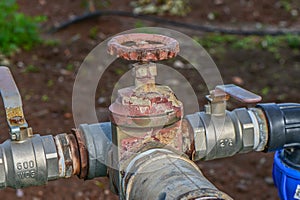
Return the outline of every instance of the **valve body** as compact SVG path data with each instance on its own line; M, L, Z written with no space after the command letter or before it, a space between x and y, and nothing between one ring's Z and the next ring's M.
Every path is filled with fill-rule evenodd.
M29 138L24 141L20 142L8 140L0 145L0 188L10 187L17 188L21 188L31 186L41 185L45 184L50 180L56 180L59 176L58 156L56 146L54 140L52 136L41 136L36 134L31 138Z
M239 108L232 111L227 111L222 115L215 116L205 112L201 112L189 115L185 117L189 124L190 137L192 141L192 160L210 160L232 156L238 153L246 153L252 151L260 151L264 150L268 140L268 136L265 117L260 109L253 109Z

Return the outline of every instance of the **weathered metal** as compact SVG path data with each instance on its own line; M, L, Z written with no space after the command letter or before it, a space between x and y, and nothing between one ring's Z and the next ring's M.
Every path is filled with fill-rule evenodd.
M261 100L261 97L234 85L217 86L207 97L208 101L204 111L183 117L183 106L169 87L155 84L155 77L157 73L156 64L149 61L163 60L174 57L179 51L179 46L177 41L166 36L151 34L128 34L112 38L108 45L108 52L128 60L140 61L134 65L133 74L135 78L135 86L120 89L116 100L109 108L111 112L111 122L95 124L81 124L78 129L73 129L71 134L60 134L56 136L45 136L33 135L32 129L28 127L23 113L21 100L19 92L8 68L0 67L0 88L13 141L8 140L0 145L0 188L10 187L17 188L45 184L49 180L54 180L60 178L67 178L76 175L80 178L87 179L109 175L111 189L123 199L222 199L226 200L231 198L219 190L206 179L198 168L189 158L196 160L207 160L231 156L237 153L248 152L252 150L261 151L267 147L269 138L268 122L265 114L261 108L226 110L226 102L231 96L245 103L255 103Z
M139 63L133 64L133 75L135 78L135 85L136 87L144 85L148 85L154 87L155 85L155 78L157 75L157 68L155 63L151 63Z
M77 142L77 146L79 153L80 164L79 165L79 171L75 171L74 175L75 174L78 175L79 178L84 179L87 177L88 171L88 154L87 150L86 143L84 136L80 130L78 129L72 129L72 133L75 137Z
M80 178L88 179L92 179L98 177L102 177L107 176L107 166L110 166L109 159L109 153L112 147L111 128L111 123L107 122L105 123L89 124L84 124L80 125L79 130L76 131L77 139L79 145L79 149L81 157L81 171L79 175Z
M167 149L155 148L157 149L152 149L142 152L130 161L124 175L122 182L122 191L123 191L121 199L131 200L140 199L158 199L171 200L176 199L180 200L189 199L197 199L202 200L206 199L217 200L232 200L229 196L219 190L205 178L195 163L193 162L187 157L183 155L179 155Z
M120 193L120 182L122 179L122 172L127 166L129 160L136 156L140 149L151 143L160 144L161 147L172 147L180 152L189 151L190 145L189 134L186 127L183 130L183 105L176 97L174 93L168 86L158 85L155 84L155 77L157 74L156 64L150 61L157 61L171 58L177 55L179 51L179 44L175 39L160 35L152 34L128 34L114 37L108 43L108 52L112 54L128 60L143 61L138 63L133 64L133 75L135 79L135 86L125 88L118 90L118 98L110 105L112 128L112 135L113 143L119 148L113 149L113 157L118 163L118 171L110 170L111 176L119 183L114 183Z
M25 119L22 107L22 103L21 96L12 75L10 71L7 67L0 66L0 93L2 97L6 113L6 118L10 129L11 139L14 140L22 140L28 137L32 136L32 131L25 130L29 127Z
M137 33L131 34L126 34L113 37L108 43L108 53L112 55L116 55L127 60L142 61L147 61L145 62L163 60L172 58L176 56L179 51L179 43L175 39L162 35L155 34Z
M54 137L57 149L57 152L59 156L59 161L58 159L59 167L59 177L64 178L68 178L72 176L73 174L73 159L71 149L71 145L68 139L68 138L67 134L60 134Z

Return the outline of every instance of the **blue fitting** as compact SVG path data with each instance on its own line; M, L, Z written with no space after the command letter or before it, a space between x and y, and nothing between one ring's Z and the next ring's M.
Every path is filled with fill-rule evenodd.
M278 190L278 193L281 200L300 200L300 171L297 169L291 167L284 163L282 159L283 151L284 150L278 150L280 151L276 151L274 158L273 171L273 177L274 183Z

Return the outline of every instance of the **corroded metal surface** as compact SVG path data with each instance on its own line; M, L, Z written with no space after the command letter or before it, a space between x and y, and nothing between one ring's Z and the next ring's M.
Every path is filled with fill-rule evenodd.
M148 84L149 85L152 87L155 87L155 78L157 75L157 68L155 63L151 63L137 63L133 64L133 75L135 78L135 86L137 87Z
M113 135L116 139L117 143L116 145L120 147L120 160L126 159L134 153L146 143L155 141L165 145L171 146L176 149L182 151L183 149L183 135L186 133L182 131L183 104L177 99L171 89L166 86L156 86L148 89L149 85L144 85L137 88L133 87L126 88L119 90L119 96L115 102L110 106L111 116L111 121L117 126Z
M152 87L148 85L143 85L139 87L130 87L118 90L118 97L114 103L109 108L112 113L125 116L132 116L136 117L141 116L152 116L165 115L169 115L173 112L176 112L175 116L182 116L181 110L182 104L176 97L172 91L168 86L158 86Z
M27 137L30 135L21 134L22 129L26 129L28 126L26 121L24 115L22 107L22 102L20 94L18 89L15 83L12 75L8 67L0 67L0 93L2 97L6 113L6 116L8 124L10 129L11 135L11 139L14 140L20 140L25 139L22 137ZM22 133L26 133L26 131L24 132Z
M199 169L196 164L183 155L179 155L169 150L156 148L158 149L152 149L142 152L130 161L123 177L122 182L123 197L128 200L139 199L163 199L167 200L180 199L194 199L229 200L233 200L228 195L220 191L211 183L205 178Z
M77 175L80 173L80 169L81 165L80 160L81 160L79 156L80 156L78 148L77 142L74 135L72 134L66 135L68 134L60 134L54 137L57 149L57 152L59 156L58 165L59 163L59 177L64 178L68 178L72 176L73 175Z
M255 151L266 151L267 147L268 147L267 145L269 138L269 134L268 136L269 131L268 128L268 124L267 119L264 113L261 109L253 108L249 110L255 115L255 116L257 120L259 129L259 134L258 143L256 148Z
M121 164L126 163L126 160L133 156L142 148L146 145L155 143L160 144L162 148L172 147L180 152L182 152L187 149L183 149L183 139L186 133L182 132L181 125L181 119L179 121L172 125L163 128L143 129L131 130L127 132L128 130L124 129L121 127L117 127L116 130L118 134L119 157Z
M72 163L73 171L73 175L76 175L80 173L81 167L81 163L79 151L76 139L74 135L72 134L68 134L67 138L70 146L70 150L72 157Z
M86 179L88 172L88 154L86 144L84 137L84 136L79 129L72 129L72 133L75 137L76 138L77 146L79 153L80 163L78 164L79 166L79 170L75 170L74 173L75 175L79 175L77 176L82 179Z
M179 43L174 39L166 36L155 34L135 33L130 34L126 34L113 37L108 43L108 53L112 55L116 55L127 60L144 61L155 61L169 59L175 57L179 51Z

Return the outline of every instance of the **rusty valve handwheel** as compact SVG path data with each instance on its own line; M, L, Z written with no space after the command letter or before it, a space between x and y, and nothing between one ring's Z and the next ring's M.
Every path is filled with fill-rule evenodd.
M163 60L172 58L176 56L179 51L179 43L175 39L162 35L155 34L135 33L130 34L126 34L113 37L108 43L108 53L112 55L116 55L127 60L141 61L144 62Z

